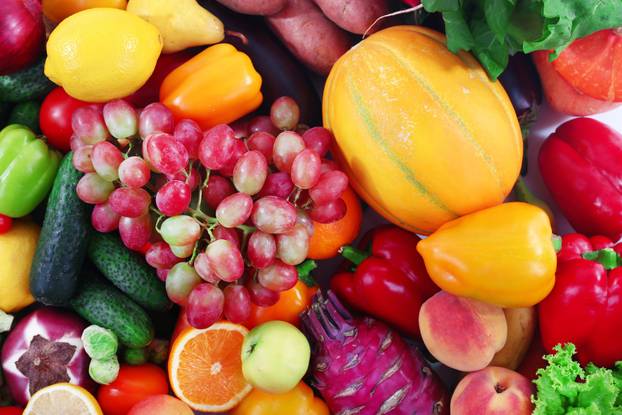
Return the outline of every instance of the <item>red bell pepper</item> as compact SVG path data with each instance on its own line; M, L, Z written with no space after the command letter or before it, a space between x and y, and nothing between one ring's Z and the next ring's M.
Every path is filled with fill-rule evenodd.
M355 271L338 273L330 280L331 289L347 304L360 311L385 321L413 337L420 337L418 318L419 309L424 301L439 290L429 277L422 259L415 247L420 240L416 235L394 226L383 226L373 230L371 234L371 246L370 253L348 246L342 248L342 255L357 266Z
M162 54L159 58L152 74L145 84L138 90L131 95L125 98L129 102L133 105L139 107L143 107L151 103L159 101L160 86L168 74L181 65L193 57L196 53L192 48L178 52L169 54Z
M622 244L615 245L610 239L600 236L590 238L579 234L569 234L562 237L562 247L558 254L558 260L555 285L552 291L539 305L540 330L543 345L550 353L556 344L570 342L577 346L578 358L582 365L592 362L599 366L611 366L617 361L622 360L622 267L622 259L617 252L622 252Z
M575 230L588 236L603 235L617 241L622 235L622 163L622 135L597 120L586 118L575 118L563 124L545 141L540 150L539 159L541 174L545 183L557 204Z

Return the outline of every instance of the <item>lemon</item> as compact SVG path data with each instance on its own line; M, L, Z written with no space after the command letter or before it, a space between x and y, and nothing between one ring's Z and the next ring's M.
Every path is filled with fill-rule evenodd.
M45 75L57 84L63 87L70 96L88 102L103 102L127 96L139 89L148 79L152 73L162 48L162 39L157 28L139 17L126 11L112 8L93 8L76 13L62 21L51 33L47 43L47 58L45 64Z
M93 395L85 389L79 386L68 383L57 383L46 387L36 392L30 399L23 413L25 415L68 415L72 414L89 415L102 415L103 413L97 401Z
M10 231L0 235L0 309L8 313L17 311L33 303L34 299L30 292L29 285L29 278L30 270L39 237L40 229L37 224L24 220L14 221Z

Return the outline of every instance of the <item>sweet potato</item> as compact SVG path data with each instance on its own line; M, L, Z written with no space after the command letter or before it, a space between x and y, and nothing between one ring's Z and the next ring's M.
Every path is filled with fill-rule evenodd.
M269 16L277 13L283 9L287 3L287 0L216 0L221 4L230 9L236 12L244 14Z
M328 74L334 63L353 45L349 34L341 29L325 16L320 9L312 0L289 0L287 6L277 14L267 17L267 21L272 29L294 55L312 70L320 74Z
M358 34L364 34L377 18L389 13L389 5L387 0L314 0L326 16L341 28L350 32Z

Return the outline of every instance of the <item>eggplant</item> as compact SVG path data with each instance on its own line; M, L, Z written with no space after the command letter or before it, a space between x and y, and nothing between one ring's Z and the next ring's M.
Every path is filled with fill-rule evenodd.
M262 77L262 92L265 98L260 111L268 114L270 106L275 99L281 96L289 96L295 99L300 108L301 122L310 125L321 125L321 103L319 95L314 88L306 68L299 63L271 32L261 17L238 14L213 1L200 1L201 5L220 19L228 32L224 41L230 43L250 57L256 69ZM230 35L236 31L239 35Z
M518 53L510 57L508 66L500 76L499 80L505 89L511 101L519 121L523 137L523 143L524 147L523 156L523 162L521 170L521 176L526 176L528 167L527 158L527 139L529 135L529 130L537 118L538 112L543 99L543 92L538 74L530 58L526 54Z

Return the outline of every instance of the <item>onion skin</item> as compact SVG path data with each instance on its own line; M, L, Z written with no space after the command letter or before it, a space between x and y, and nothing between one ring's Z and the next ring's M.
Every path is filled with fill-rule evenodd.
M11 331L2 348L1 360L6 382L13 398L21 405L25 405L30 397L29 388L29 379L16 368L16 361L28 350L32 338L39 335L51 341L60 341L68 343L76 347L73 357L67 366L67 372L70 378L70 383L81 386L93 392L96 386L88 375L88 368L90 360L84 350L81 338L82 332L87 325L83 320L71 313L50 307L43 307L24 317Z
M41 53L45 42L45 30L43 21L41 5L39 0L1 0L0 5L0 75L5 75L24 68L35 62Z

